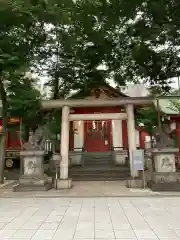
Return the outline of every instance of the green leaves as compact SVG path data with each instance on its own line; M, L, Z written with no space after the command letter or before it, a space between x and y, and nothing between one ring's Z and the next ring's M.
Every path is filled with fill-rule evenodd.
M153 126L157 126L157 112L155 108L153 107L155 106L150 106L145 108L139 109L137 109L136 112L136 124L138 125L143 124L145 128L148 132L148 133L152 134L153 128Z
M8 86L7 84L8 102L9 107L8 109L9 115L13 117L21 118L24 124L30 128L31 130L35 128L41 119L40 108L40 103L41 95L38 89L35 88L36 79L25 77L24 75L17 73L15 73L10 76L11 81L10 79Z
M121 1L117 0L75 1L68 0L64 1L51 0L47 1L43 0L28 0L25 2L22 0L11 1L0 0L2 4L0 11L0 67L3 72L10 72L22 65L34 64L39 67L43 66L49 78L48 83L54 93L54 97L65 96L73 89L77 89L110 79L112 79L119 85L123 85L129 82L133 82L137 83L140 79L153 85L157 85L169 86L169 79L176 77L179 73L179 66L180 62L179 51L177 47L180 43L180 35L179 30L180 2L171 0L153 1L145 0L125 0Z
M180 100L178 99L176 100L171 100L171 101L170 105L172 106L168 107L178 114L180 114Z

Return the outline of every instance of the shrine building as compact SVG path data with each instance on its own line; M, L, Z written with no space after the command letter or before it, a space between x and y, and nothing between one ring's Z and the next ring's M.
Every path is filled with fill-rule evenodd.
M86 92L80 91L69 98L65 100L60 99L54 100L42 100L42 108L45 110L58 109L62 109L61 134L61 148L60 153L61 157L60 166L60 181L65 185L70 186L69 173L73 170L69 169L75 165L85 168L90 162L94 164L100 160L96 157L101 155L102 163L105 165L111 161L113 165L120 168L126 165L130 171L130 175L134 177L138 175L137 171L134 170L132 164L132 151L138 148L144 148L146 137L149 135L136 125L134 113L136 108L142 107L153 103L152 97L130 97L104 83L103 85L89 90ZM99 169L97 164L94 169ZM107 169L111 169L109 164ZM106 157L111 155L110 159Z
M70 122L69 151L81 151L82 148L86 152L108 152L114 150L128 150L128 140L127 115L125 106L107 106L103 106L83 107L73 107L70 109L70 113L75 120ZM116 89L108 85L104 85L97 88L92 89L86 92L80 91L68 99L74 100L77 99L85 99L90 101L95 100L107 100L121 98L127 98L128 96ZM144 148L145 144L146 136L150 136L140 127L135 125L135 140L136 148ZM80 120L81 118L86 120Z

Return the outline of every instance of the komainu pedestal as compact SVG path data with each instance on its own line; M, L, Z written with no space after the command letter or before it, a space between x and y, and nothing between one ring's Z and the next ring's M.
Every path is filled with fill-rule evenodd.
M13 191L19 192L26 191L45 191L50 189L51 188L51 184L48 179L48 178L44 173L44 151L40 150L34 150L36 149L32 150L27 150L20 152L21 161L22 167L22 174L19 179L19 183L15 186L14 185Z
M154 170L151 175L151 180L148 185L154 191L180 191L179 173L176 172L175 161L175 155L178 150L179 149L173 148L167 148L163 149L155 149L153 150Z

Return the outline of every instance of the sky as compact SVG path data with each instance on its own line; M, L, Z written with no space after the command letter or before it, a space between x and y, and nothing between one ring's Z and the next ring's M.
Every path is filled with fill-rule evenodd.
M44 71L43 75L45 76L37 76L40 80L40 87L41 91L45 91L44 87L43 87L46 82L47 82L48 78L47 76L46 78L46 74ZM173 89L177 89L180 88L180 84L178 84L178 78L174 78L173 80L172 78L173 82L171 85ZM108 80L109 84L113 87L116 87L116 85L113 80L114 79L110 79ZM98 69L105 70L106 68L107 67L103 64L101 64L98 68ZM143 87L147 87L149 86L145 86ZM131 84L132 86L132 83Z
M38 75L39 80L40 78L40 83L38 87L42 91L43 91L47 96L49 92L48 88L44 88L44 84L47 82L48 78L46 77L39 77ZM178 80L179 79L175 78L173 79L174 83L172 83L172 88L176 89L180 88L178 86ZM113 87L117 87L116 86L113 81L114 80L109 80L109 84ZM143 86L143 92L145 91L144 88L146 88L146 86ZM132 85L131 83L130 85ZM132 86L131 87L132 89Z

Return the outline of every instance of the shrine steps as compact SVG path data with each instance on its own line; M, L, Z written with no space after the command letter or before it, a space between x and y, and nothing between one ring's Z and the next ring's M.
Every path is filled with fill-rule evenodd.
M100 165L104 166L107 165L112 165L113 163L112 152L84 152L82 155L83 162L85 166L92 166L97 165L95 166Z
M84 152L83 155L83 166L72 166L69 170L69 175L72 179L74 181L110 181L121 180L125 180L129 179L130 175L130 170L128 166L115 166L115 165L113 161L113 156L112 152Z
M118 180L127 180L130 176L130 171L128 167L106 166L88 166L80 167L82 166L77 167L73 166L70 170L69 168L69 176L75 181L98 181L102 180L107 181L113 180L111 181Z

